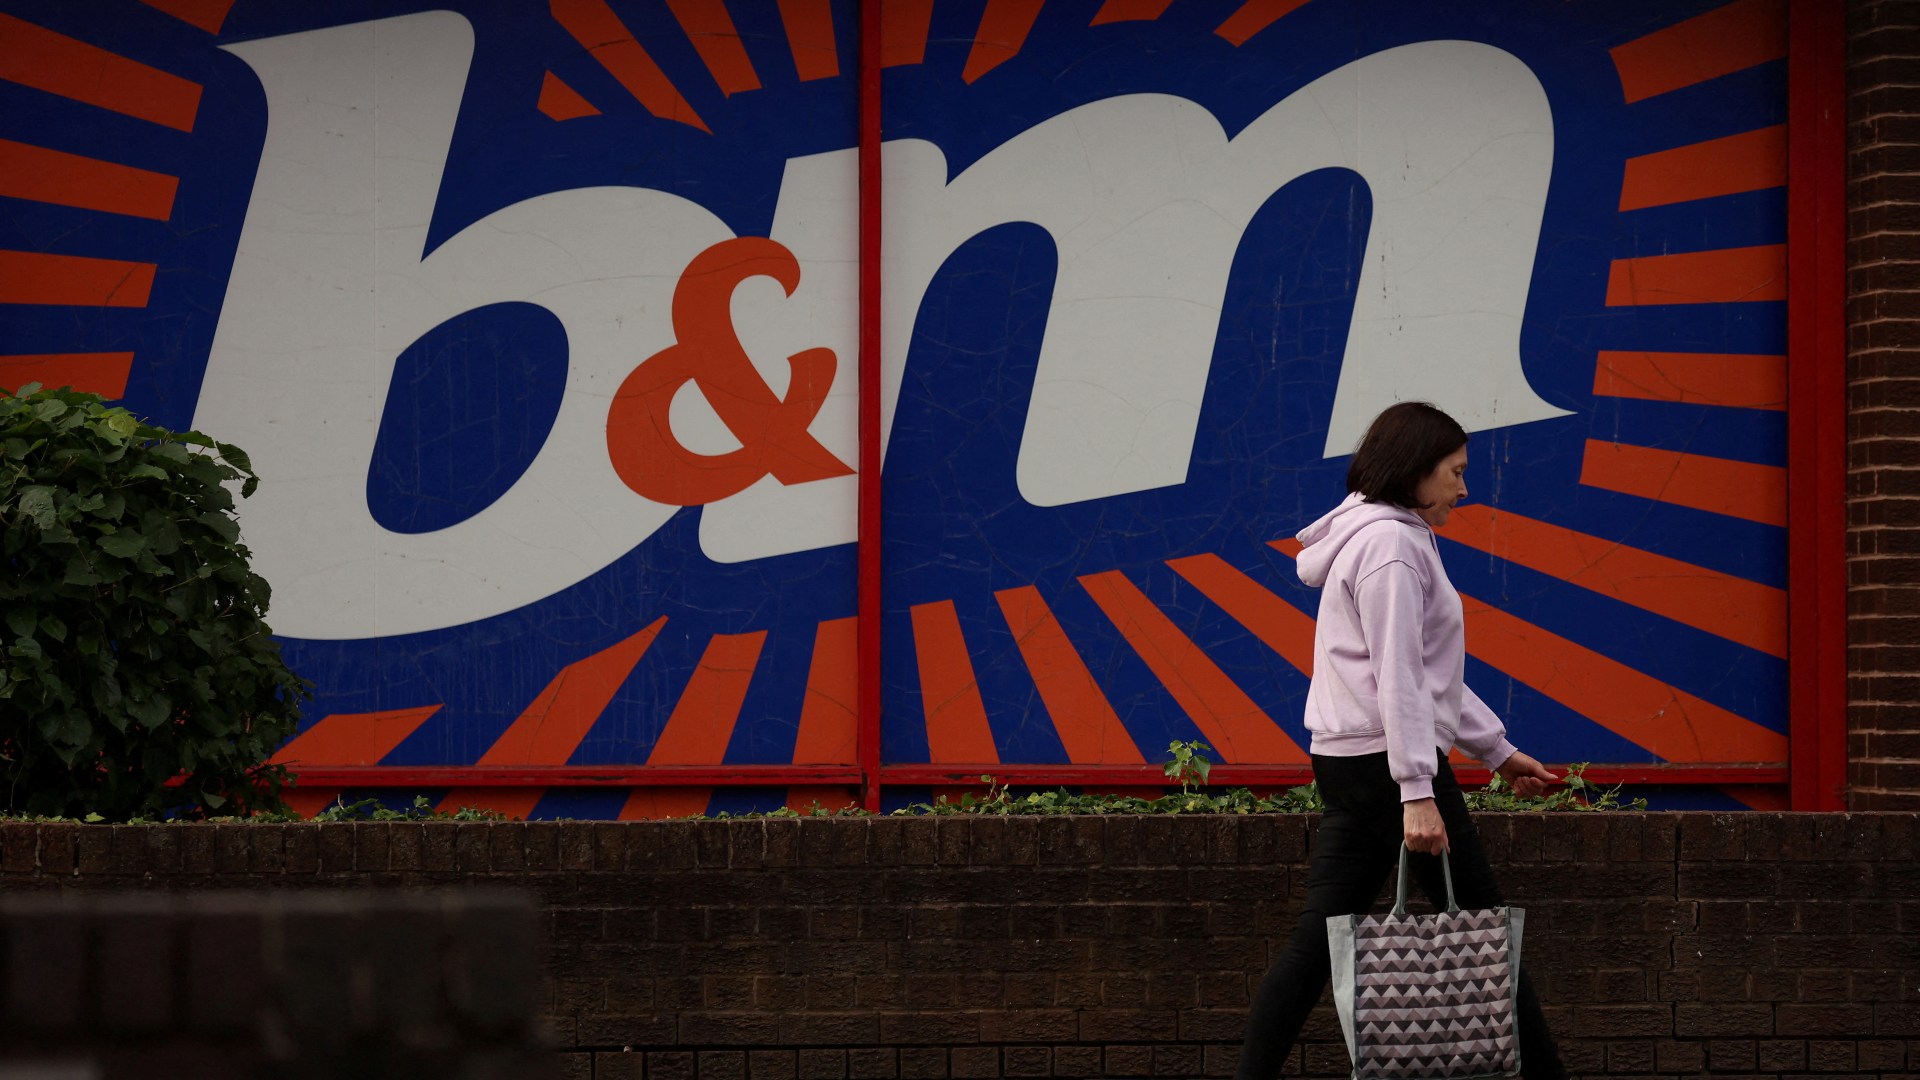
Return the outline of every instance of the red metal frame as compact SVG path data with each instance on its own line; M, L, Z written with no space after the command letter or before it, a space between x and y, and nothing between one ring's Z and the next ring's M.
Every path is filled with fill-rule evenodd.
M882 772L888 783L938 786L979 785L981 775L991 775L997 782L1025 786L1166 787L1169 783L1161 766L991 765L970 769L953 765L903 765L886 767ZM1601 784L1778 784L1786 781L1788 770L1780 765L1655 765L1593 766L1582 773L1587 780ZM1245 786L1255 788L1302 785L1313 781L1310 765L1221 765L1210 768L1209 784L1224 787ZM1485 785L1492 771L1476 764L1453 765L1454 774L1464 785Z
M1791 0L1789 8L1788 364L1790 765L1749 764L1597 765L1584 774L1598 784L1787 785L1796 810L1844 810L1846 773L1845 558L1845 41L1843 5L1821 0ZM877 812L883 785L978 786L983 774L1021 786L1164 787L1168 783L1160 766L881 764L881 740L881 19L885 0L861 0L859 91L858 623L857 765L569 766L342 766L303 768L297 780L307 787L858 786L862 807ZM1209 777L1216 785L1273 788L1307 783L1313 778L1307 765L1218 765ZM1462 764L1455 773L1467 785L1483 784L1486 769Z
M862 805L871 812L879 810L882 689L881 576L881 298L881 20L884 0L861 0L859 111L859 292L858 489L857 748L862 772Z
M1824 0L1793 0L1789 8L1788 229L1788 408L1790 800L1793 810L1844 810L1847 763L1846 711L1845 422L1845 5Z
M299 769L298 786L362 788L387 787L465 787L804 786L863 786L872 774L854 765L832 765L568 766L469 765L465 766L318 766Z
M463 787L634 786L639 779L649 786L848 786L868 784L874 773L851 766L613 766L343 766L303 768L298 779L306 787ZM908 764L882 767L877 775L884 784L923 786L980 786L983 774L998 782L1024 786L1167 787L1163 768L1155 765L1002 765ZM1776 765L1654 765L1594 766L1584 772L1586 779L1597 784L1782 784L1788 780L1788 768ZM1209 774L1212 785L1264 788L1301 785L1313 779L1308 765L1216 765ZM1453 771L1464 784L1483 785L1491 773L1481 766L1457 765Z

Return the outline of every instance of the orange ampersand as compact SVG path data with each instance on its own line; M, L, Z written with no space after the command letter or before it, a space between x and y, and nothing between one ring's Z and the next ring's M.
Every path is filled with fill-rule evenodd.
M743 237L717 243L691 261L674 292L671 315L676 343L641 363L622 383L611 406L607 426L608 448L616 473L633 491L655 502L672 505L702 505L736 494L769 474L789 485L851 474L852 470L807 431L831 387L836 367L835 353L826 347L810 349L788 356L792 377L784 400L776 396L749 359L732 327L730 304L734 288L752 276L775 278L790 297L801 278L797 260L782 244L767 238ZM670 430L669 407L676 392L691 379L742 447L719 455L700 454L684 447Z

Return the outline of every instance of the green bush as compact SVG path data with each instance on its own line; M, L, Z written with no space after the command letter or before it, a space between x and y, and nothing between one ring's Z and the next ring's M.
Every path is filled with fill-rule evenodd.
M243 498L258 484L244 452L196 432L173 433L145 424L122 408L107 408L96 395L29 385L17 397L0 393L0 705L0 809L15 814L126 818L281 810L284 769L264 763L294 730L307 686L286 667L263 619L269 586L249 569L227 484L241 480Z

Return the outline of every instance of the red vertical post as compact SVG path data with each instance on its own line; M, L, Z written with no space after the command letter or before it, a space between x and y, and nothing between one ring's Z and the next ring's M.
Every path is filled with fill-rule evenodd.
M859 127L859 300L857 613L858 684L857 711L859 760L863 774L862 805L872 813L880 808L881 674L881 246L881 15L884 0L860 0Z
M1792 0L1789 6L1788 225L1788 409L1790 795L1794 810L1844 810L1847 774L1845 345L1846 5L1817 0Z

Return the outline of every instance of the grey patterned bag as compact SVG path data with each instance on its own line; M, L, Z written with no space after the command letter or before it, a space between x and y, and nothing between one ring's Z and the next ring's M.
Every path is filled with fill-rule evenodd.
M1409 852L1402 844L1395 904L1390 914L1329 917L1327 921L1334 997L1356 1080L1396 1077L1439 1078L1514 1077L1520 1072L1516 997L1525 911L1517 906L1461 911L1454 898L1449 862L1442 856L1447 892L1447 911L1431 915L1408 915L1406 908Z

